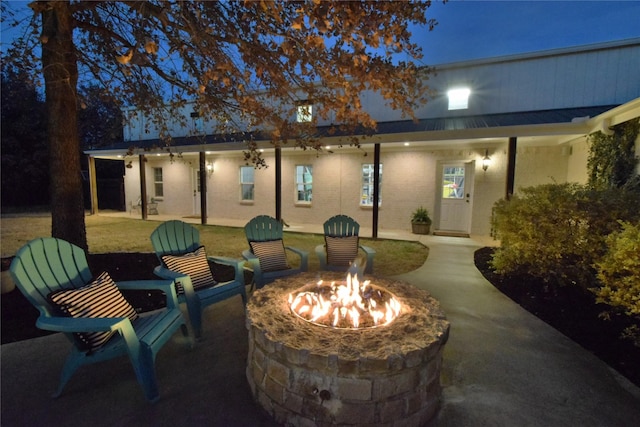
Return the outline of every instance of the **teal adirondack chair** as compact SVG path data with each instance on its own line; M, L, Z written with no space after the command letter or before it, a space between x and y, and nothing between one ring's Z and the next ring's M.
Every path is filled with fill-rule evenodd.
M194 267L181 268L182 272L169 269L163 259L166 255L180 256L197 251L201 244L198 230L191 225L179 220L172 220L160 224L151 235L151 242L161 264L154 269L155 274L161 278L172 279L181 284L184 290L178 296L179 303L186 303L191 324L196 338L200 338L202 333L202 311L207 307L215 303L237 295L241 296L244 305L247 301L243 266L245 261L227 257L215 256L207 256L207 261L228 266L234 268L234 279L226 282L216 282L213 274L206 276L211 282L194 290L193 275L184 275Z
M53 292L83 288L92 282L93 277L89 269L85 253L82 249L64 240L53 238L39 238L29 242L19 250L10 267L11 276L22 293L41 312L35 324L40 329L64 333L74 345L62 369L60 384L53 397L58 397L76 370L81 366L128 355L134 369L136 377L143 389L146 398L152 402L159 400L159 393L155 370L155 356L179 327L187 335L186 323L178 304L173 281L169 280L154 280L124 281L116 283L118 289L162 290L166 295L166 309L140 314L138 318L132 321L127 317L80 318L62 315L49 298ZM74 333L108 332L116 331L100 348L88 350L82 346Z
M350 217L345 215L337 215L330 218L323 224L324 230L325 244L316 246L315 251L319 261L321 270L330 271L347 271L358 256L359 250L366 258L366 262L364 274L373 274L373 264L375 253L375 249L359 244L359 223Z
M252 218L245 226L245 232L250 248L243 251L243 256L247 261L249 267L253 272L253 281L256 287L260 288L276 279L308 271L308 252L294 247L283 245L283 227L281 222L270 216L262 215ZM287 260L286 251L291 252L300 261L297 267L290 266Z

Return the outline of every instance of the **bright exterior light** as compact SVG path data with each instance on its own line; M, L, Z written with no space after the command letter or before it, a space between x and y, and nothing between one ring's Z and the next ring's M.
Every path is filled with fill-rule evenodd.
M448 110L468 109L468 100L470 93L470 88L455 88L457 89L450 89L447 93L449 100Z
M491 162L491 160L489 156L488 155L488 150L485 150L485 155L483 159L482 160L482 167L483 171L486 171L488 168Z

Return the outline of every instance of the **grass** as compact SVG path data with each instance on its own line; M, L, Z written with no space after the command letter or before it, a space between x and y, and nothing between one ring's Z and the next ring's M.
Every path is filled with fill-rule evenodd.
M149 253L153 252L149 236L158 225L157 221L99 216L87 216L85 220L89 252L93 254L119 252L136 252ZM416 269L424 263L428 255L428 248L418 242L378 239L377 240L361 238L361 244L372 247L376 251L374 273L381 276L390 276L405 273ZM23 216L21 217L3 217L1 224L1 252L3 258L11 257L25 244L33 238L51 236L51 218L47 216ZM242 251L249 248L242 228L194 224L200 231L201 242L207 249L207 254L240 258ZM315 247L324 243L323 236L318 234L289 232L284 231L285 244L309 251L309 271L318 271L319 264L314 252Z

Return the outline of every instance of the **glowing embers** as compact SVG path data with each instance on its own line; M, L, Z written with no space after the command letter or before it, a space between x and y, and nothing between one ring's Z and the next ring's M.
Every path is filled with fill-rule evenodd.
M367 280L360 284L357 275L348 274L346 282L337 282L325 283L321 280L316 284L307 285L290 294L288 300L292 312L302 319L317 325L345 329L361 329L389 325L402 312L402 305L392 293L374 285Z

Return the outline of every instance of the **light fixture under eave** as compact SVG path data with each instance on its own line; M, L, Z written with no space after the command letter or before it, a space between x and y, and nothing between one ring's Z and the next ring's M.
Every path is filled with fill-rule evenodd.
M488 168L491 162L491 158L488 155L488 149L486 149L484 158L482 160L482 167L483 171L486 171Z
M214 170L214 163L212 162L207 162L206 165L206 170L207 174L209 177L213 174Z

